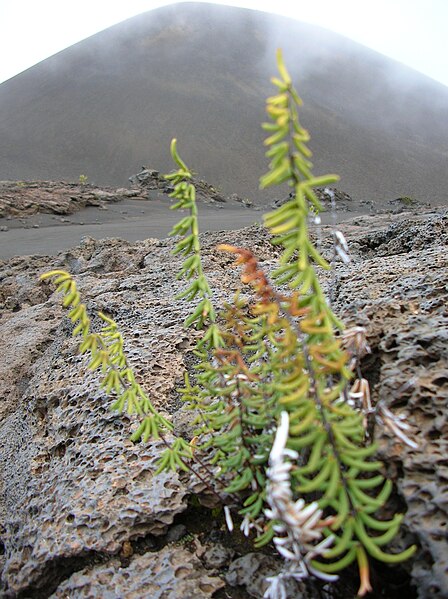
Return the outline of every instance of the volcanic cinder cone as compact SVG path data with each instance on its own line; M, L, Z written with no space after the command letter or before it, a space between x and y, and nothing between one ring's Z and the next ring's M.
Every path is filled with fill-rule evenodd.
M267 169L260 123L265 119L263 99L274 91L269 79L276 73L275 48L282 46L286 63L305 102L301 118L303 125L311 131L316 175L329 171L341 174L340 188L358 199L379 201L405 196L436 203L446 202L448 143L448 88L406 67L327 30L257 11L184 2L145 13L97 34L61 52L0 85L0 179L54 179L77 180L81 173L97 184L123 185L143 164L166 172L172 168L168 147L172 137L178 137L181 155L199 175L229 193L235 192L261 203L281 191L259 192L258 179Z

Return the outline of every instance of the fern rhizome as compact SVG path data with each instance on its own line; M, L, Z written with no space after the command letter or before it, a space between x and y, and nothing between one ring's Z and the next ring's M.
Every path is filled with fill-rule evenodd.
M270 579L265 597L284 597L286 578L302 579L311 575L333 581L338 573L356 560L360 575L359 596L370 591L369 556L392 565L413 555L414 545L400 553L389 553L382 548L396 537L403 516L399 514L386 521L374 515L388 500L393 484L384 477L382 464L374 458L376 447L366 432L365 414L358 404L369 402L367 381L354 377L353 347L360 344L360 331L347 332L332 310L318 281L318 270L331 268L309 236L308 221L323 209L314 190L338 180L334 174L316 178L311 171L309 135L299 122L298 108L302 103L278 52L279 77L272 80L278 92L267 100L268 123L262 125L269 135L265 141L270 171L261 179L261 188L288 182L293 191L287 203L265 216L265 224L282 254L270 280L250 250L223 244L216 249L235 255L235 266L241 267L241 282L251 290L252 301L238 295L217 314L212 302L213 296L202 266L196 202L192 174L178 154L174 139L170 150L178 169L167 177L174 187L175 208L189 211L170 233L179 237L174 252L185 258L178 278L188 280L187 288L178 295L196 304L184 325L204 330L195 352L199 361L193 373L186 373L182 394L187 407L198 413L194 445L174 434L171 422L157 413L130 368L123 349L123 339L114 321L100 312L103 326L99 333L92 332L89 318L70 273L52 270L41 278L51 278L65 295L63 302L75 327L73 334L82 336L79 352L90 354L89 368L101 370L101 386L115 399L111 408L141 415L141 424L131 438L135 441L162 438L167 448L160 457L159 470L180 468L197 472L223 503L229 528L233 527L230 511L238 511L243 532L254 537L254 543L258 548L272 541L285 561L281 573Z

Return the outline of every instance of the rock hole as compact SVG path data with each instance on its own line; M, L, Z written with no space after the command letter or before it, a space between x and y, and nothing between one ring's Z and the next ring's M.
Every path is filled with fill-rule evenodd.
M433 384L441 387L447 384L448 384L448 377L444 375L442 375L434 378L432 381Z
M383 347L385 351L389 351L393 349L397 348L398 344L395 336L392 336L390 337L384 341L383 346Z
M66 444L62 443L54 448L53 452L55 456L59 457L63 457L65 455L66 451Z
M423 348L425 349L429 347L430 346L432 341L429 339L419 339L417 343Z

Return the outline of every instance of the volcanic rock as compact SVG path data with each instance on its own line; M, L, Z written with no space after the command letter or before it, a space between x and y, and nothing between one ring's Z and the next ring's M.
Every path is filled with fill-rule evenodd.
M117 189L109 188L101 188L87 184L45 181L34 181L30 182L16 181L0 181L0 218L10 216L15 218L33 215L39 212L44 213L63 215L71 214L89 206L106 207L108 203L113 203L128 199L147 199L138 190L121 188Z
M201 481L186 473L154 476L155 462L163 449L162 441L134 444L128 439L138 423L137 415L120 415L110 410L110 401L80 356L59 297L49 283L39 282L38 275L52 268L67 268L74 274L91 315L100 309L114 317L124 336L128 358L156 407L175 422L183 422L177 389L183 384L183 371L195 367L191 351L198 333L183 329L183 320L192 308L183 300L173 298L185 285L176 279L182 260L171 253L176 240L149 239L135 244L112 239L98 241L88 237L81 245L54 257L19 257L0 263L0 330L3 354L0 394L0 480L1 592L3 597L137 597L148 592L155 597L210 597L225 583L227 596L233 596L232 584L243 584L239 575L225 578L225 569L252 551L239 545L220 553L219 569L203 558L205 547L215 542L228 547L232 541L223 524L205 505L212 505ZM321 279L335 309L348 325L364 325L372 352L362 362L363 373L371 382L374 402L381 401L410 423L418 449L407 447L385 429L377 427L376 436L388 476L396 483L392 509L406 514L400 535L394 542L397 549L416 541L419 551L409 562L392 568L373 563L373 580L384 595L440 599L448 595L448 563L446 554L448 415L447 210L356 218L340 226L351 247L352 263L336 263L334 271ZM240 286L238 272L230 267L231 259L215 249L218 242L250 247L268 271L273 268L278 252L263 229L254 226L243 230L203 234L204 267L218 303L229 299ZM356 594L356 581L347 573L333 587L315 590L313 597L347 597ZM322 227L322 252L331 259L333 251L328 227ZM170 540L169 530L181 524L187 529L186 542ZM188 435L188 427L180 423L181 430Z

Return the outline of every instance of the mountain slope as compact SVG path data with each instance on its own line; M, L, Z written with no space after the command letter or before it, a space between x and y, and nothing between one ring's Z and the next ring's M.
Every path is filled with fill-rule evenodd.
M406 195L433 202L445 202L448 129L448 88L355 43L323 29L255 11L204 4L186 3L161 8L125 21L63 51L0 85L0 179L77 179L82 172L93 182L105 185L122 185L143 164L168 172L172 167L168 151L171 138L177 136L181 153L193 170L228 193L235 191L262 202L269 194L258 192L258 178L266 169L260 124L264 119L264 98L273 92L269 79L275 72L275 47L283 46L286 62L305 102L301 121L311 132L316 174L329 170L342 176L340 187L358 199L384 200ZM277 189L269 195L282 195Z

